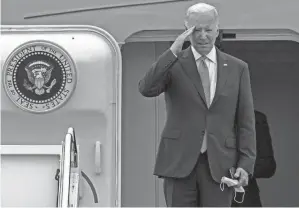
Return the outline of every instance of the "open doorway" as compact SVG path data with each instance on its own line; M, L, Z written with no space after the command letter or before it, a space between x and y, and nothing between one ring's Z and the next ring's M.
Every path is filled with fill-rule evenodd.
M277 37L270 36L275 39L269 40L255 36L255 40L236 39L223 40L221 46L224 51L245 61L249 64L251 74L255 108L266 115L269 124L277 167L275 175L269 179L258 179L260 190L261 199L264 206L274 207L299 206L299 201L297 188L299 184L297 177L299 173L299 165L292 161L299 160L299 138L299 95L299 61L297 57L299 53L299 43L293 40L281 40ZM122 162L122 196L123 206L165 206L161 181L152 175L153 168L161 131L165 121L165 108L163 95L149 101L141 96L137 91L138 82L151 65L170 45L176 35L164 36L158 42L156 35L143 35L143 37L156 37L151 39L143 39L139 37L124 45L123 50L123 109Z

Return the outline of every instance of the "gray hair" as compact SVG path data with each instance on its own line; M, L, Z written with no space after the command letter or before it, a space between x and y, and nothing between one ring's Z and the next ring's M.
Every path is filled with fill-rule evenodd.
M216 22L217 26L219 25L219 20L218 13L215 7L211 5L204 3L199 3L195 4L189 7L186 13L185 20L185 25L187 25L188 20L191 14L194 13L207 12L212 11Z

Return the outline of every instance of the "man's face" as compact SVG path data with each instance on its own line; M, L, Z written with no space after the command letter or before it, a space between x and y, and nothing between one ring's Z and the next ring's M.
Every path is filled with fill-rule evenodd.
M190 41L192 45L196 50L196 51L202 55L206 55L210 52L214 45L217 37L219 34L218 26L212 11L210 12L194 13L190 15L186 26L189 28L193 26L195 26L195 28L193 32L190 36Z

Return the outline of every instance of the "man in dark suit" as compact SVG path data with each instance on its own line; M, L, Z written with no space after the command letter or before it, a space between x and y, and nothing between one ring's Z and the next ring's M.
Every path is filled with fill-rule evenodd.
M236 167L236 176L239 180L238 187L247 185L249 176L253 171L256 155L254 112L248 65L243 61L224 53L215 48L215 41L219 33L219 23L217 10L213 6L201 3L190 7L187 11L185 22L186 31L178 36L170 48L161 55L139 83L139 92L146 97L153 97L164 93L166 105L167 119L162 134L155 166L154 174L164 179L164 192L167 206L180 207L190 207L199 205L204 206L220 206L225 207L230 206L233 195L233 188L220 189L221 178L229 175L229 168ZM182 51L183 43L188 36L192 46Z
M259 111L255 111L256 127L256 142L257 154L253 177L249 181L248 186L244 187L245 189L245 194L243 203L239 204L234 201L232 203L232 207L262 207L259 191L258 185L256 179L257 178L268 178L272 177L275 173L276 169L276 162L274 156L271 136L268 124L266 115Z

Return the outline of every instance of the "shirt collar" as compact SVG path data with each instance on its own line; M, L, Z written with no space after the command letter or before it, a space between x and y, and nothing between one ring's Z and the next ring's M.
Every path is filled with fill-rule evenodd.
M206 56L207 58L214 63L218 62L216 60L216 50L214 45L212 49ZM193 53L195 60L198 60L201 56L202 55L198 53L192 45L191 48L191 49Z

